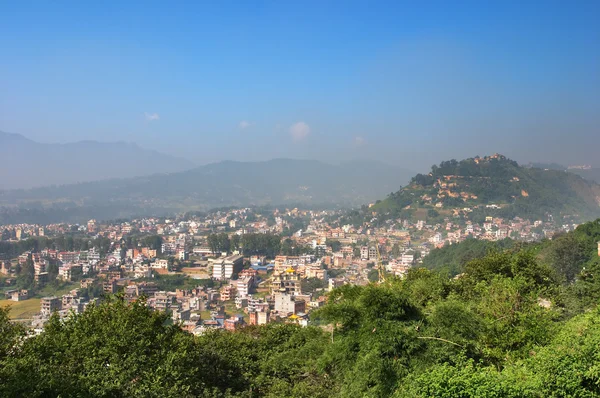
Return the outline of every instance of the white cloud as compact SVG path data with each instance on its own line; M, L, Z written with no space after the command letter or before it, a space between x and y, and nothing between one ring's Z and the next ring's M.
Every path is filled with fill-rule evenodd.
M156 113L151 113L145 112L145 117L147 121L155 121L160 119L160 116Z
M354 146L360 147L358 146L363 146L366 142L364 138L360 136L356 136L355 138L354 136L353 142Z
M248 128L248 127L252 126L253 123L244 120L239 123L238 127L243 130L244 129Z
M295 142L298 142L304 140L311 133L311 129L309 125L304 122L298 122L289 127L289 132L292 138Z

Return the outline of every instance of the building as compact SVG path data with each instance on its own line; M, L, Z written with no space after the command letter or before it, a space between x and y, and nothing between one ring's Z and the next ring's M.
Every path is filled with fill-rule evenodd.
M7 298L11 300L16 302L28 299L29 297L29 291L25 289L21 289L21 290L10 291L6 293Z
M230 285L225 285L227 286L222 287L220 291L220 300L223 301L229 301L233 299L235 295L235 289L234 287Z
M213 261L213 270L212 275L213 279L220 280L224 280L232 278L233 275L238 273L242 270L243 266L243 256L239 255L233 255L222 259L217 259Z
M189 259L189 254L187 251L183 250L179 250L178 252L177 250L177 256L178 260L183 261L185 261Z
M371 260L377 260L378 257L377 252L377 248L374 246L370 247L369 246L368 253L368 259Z
M58 254L58 259L63 263L72 263L79 262L80 258L80 253L78 252L61 252L59 253Z
M59 298L52 296L54 297L45 297L41 299L41 311L42 315L46 316L50 316L53 312L58 311L61 309L61 301Z
M237 280L236 284L237 290L237 295L242 298L246 298L251 292L252 294L253 282L253 277L249 277L247 276Z
M80 264L69 264L59 267L59 272L58 274L59 278L65 281L72 281L75 276L83 274L82 273L82 265Z
M366 260L369 259L369 248L366 246L362 246L360 250L360 256L362 260Z
M157 269L167 269L168 267L168 260L166 259L157 259L153 264L152 262L151 267Z
M49 279L49 274L46 272L41 272L43 273L38 273L34 275L34 279L36 284L41 285L43 285L47 283Z
M104 282L103 283L103 291L106 293L113 294L117 292L117 281L113 279L112 280L108 280Z
M274 274L272 278L271 285L271 293L299 294L301 292L301 288L300 277L294 269L290 267L283 272Z
M305 270L305 277L308 278L316 278L321 279L325 281L327 281L328 278L327 269L322 268L318 265L310 265L312 266L307 266Z
M343 286L345 284L345 280L341 278L336 279L334 278L330 278L328 281L328 290L330 291L337 287Z
M10 275L12 270L12 267L10 261L4 261L0 260L0 273L7 275Z
M191 316L191 311L188 309L184 310L182 309L174 309L172 313L172 318L174 322L182 322L189 321Z
M158 311L169 311L175 302L175 298L172 296L170 296L167 292L161 291L155 293L154 298L154 309Z
M400 258L400 264L401 264L405 266L409 266L413 264L414 260L414 255L412 254L403 254Z
M99 251L95 248L93 248L89 250L87 254L87 261L91 263L95 263L99 261L100 259L100 255Z
M291 314L297 314L295 313L305 312L306 302L295 297L294 295L285 293L278 293L274 295L274 308L280 315L287 316Z
M268 309L266 310L257 310L250 312L249 313L249 324L252 325L263 325L269 323L270 319L270 313Z
M46 272L47 264L45 260L41 259L38 261L34 261L34 274L39 274L44 273Z
M238 329L244 325L244 321L242 316L240 315L235 315L230 318L225 320L224 321L224 326L225 330L234 331Z

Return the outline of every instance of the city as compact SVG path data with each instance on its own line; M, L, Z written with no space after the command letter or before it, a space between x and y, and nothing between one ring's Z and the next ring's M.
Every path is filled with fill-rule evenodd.
M191 216L170 219L148 218L116 223L102 223L92 219L85 225L56 224L52 225L5 225L0 227L5 243L26 242L29 237L38 238L35 249L25 251L14 258L3 258L0 263L1 282L5 300L39 302L38 313L28 313L26 320L38 334L54 311L65 317L82 312L89 303L101 299L103 294L122 294L131 301L143 298L151 309L170 312L173 321L192 333L201 335L208 327L234 330L245 326L285 321L308 326L310 311L325 304L327 291L345 284L363 285L379 280L379 267L386 275L401 277L413 266L419 266L431 250L471 239L498 241L508 238L529 242L552 237L555 233L573 231L578 225L557 225L552 221L492 218L488 216L483 224L477 224L458 216L441 224L430 225L423 220L388 220L383 227L372 227L369 221L360 226L340 225L345 211L320 211L292 209L255 210L249 207L212 212L203 217ZM62 295L39 297L45 285L59 283L70 289ZM28 265L33 269L33 283L21 287ZM155 281L172 277L175 289L165 290L164 284ZM51 239L53 247L40 247L44 238Z

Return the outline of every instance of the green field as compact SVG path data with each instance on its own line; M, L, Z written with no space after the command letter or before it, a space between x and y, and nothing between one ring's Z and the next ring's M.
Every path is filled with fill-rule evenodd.
M10 312L9 314L11 319L32 319L34 315L40 312L40 303L41 299L37 298L33 298L27 300L16 302L8 300L0 300L0 307L5 307L10 306Z
M55 296L59 297L69 292L74 289L80 288L80 282L59 282L55 284L54 283L50 283L45 286L36 292L35 297L42 297Z

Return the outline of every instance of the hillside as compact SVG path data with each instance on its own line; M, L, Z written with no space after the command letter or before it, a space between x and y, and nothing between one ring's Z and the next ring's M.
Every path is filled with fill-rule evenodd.
M375 199L397 189L408 181L410 172L378 162L357 161L336 165L310 160L276 159L262 162L242 162L226 161L199 167L187 171L136 178L116 179L95 182L22 190L0 192L0 206L4 206L4 210L0 209L0 222L25 222L60 221L69 216L70 220L85 220L92 217L104 219L141 215L155 215L192 210L207 210L214 207L265 205L311 205L337 207L358 205Z
M89 141L61 144L38 143L18 134L0 133L0 158L3 166L0 167L0 188L5 189L30 188L58 184L67 184L113 178L127 177L185 170L194 167L193 163L184 159L141 148L135 144L122 142L108 143Z
M558 170L520 167L516 162L499 155L487 157L445 161L438 166L434 166L428 175L419 174L412 178L408 185L379 202L371 209L380 221L394 217L428 219L434 219L446 216L461 216L480 223L488 215L509 218L520 217L528 219L547 219L552 215L557 222L560 217L581 221L592 219L600 215L600 185L568 172Z
M572 167L568 167L555 163L530 163L527 167L534 167L544 169L549 169L556 170L567 171L571 173L579 175L585 179L596 182L596 183L600 183L600 168L596 167L587 166L583 167L579 166Z

